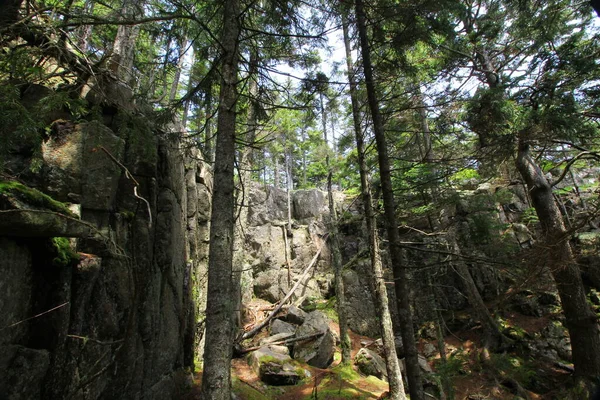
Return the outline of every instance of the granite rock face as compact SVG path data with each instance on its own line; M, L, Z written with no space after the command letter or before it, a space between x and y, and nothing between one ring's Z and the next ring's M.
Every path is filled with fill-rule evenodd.
M183 150L176 127L153 126L148 116L140 116L131 98L125 100L118 97L108 103L98 97L94 101L103 114L99 121L77 122L64 117L52 124L49 136L39 149L30 149L29 154L42 154L42 165L38 172L24 174L22 183L36 188L60 202L68 203L74 214L67 214L22 199L15 201L6 194L0 208L19 217L0 224L0 306L0 369L11 373L0 375L0 392L8 398L47 399L170 399L177 389L176 371L192 366L202 329L198 322L203 312L211 189L210 169L195 152ZM56 240L57 235L72 238Z

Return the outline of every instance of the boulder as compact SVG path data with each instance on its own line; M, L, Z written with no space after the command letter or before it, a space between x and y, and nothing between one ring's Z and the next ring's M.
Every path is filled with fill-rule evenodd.
M309 374L303 368L288 355L275 351L268 346L266 346L250 353L248 357L248 362L263 382L270 385L295 385Z
M266 300L272 303L279 301L286 294L281 293L279 283L280 271L275 269L265 271L255 274L253 285L254 285L254 293L256 297Z
M255 226L265 225L265 224L276 221L287 221L287 196L286 191L272 186L265 186L252 182L251 189L248 194L249 198L248 204L249 206L248 218L250 225Z
M255 271L264 271L270 269L278 268L286 264L285 251L284 229L280 226L276 226L269 224L259 225L261 226L250 227L247 231L246 238L246 242L250 251L244 257L255 260L252 264Z
M293 218L300 220L310 218L318 218L329 213L328 208L327 196L325 192L315 189L311 190L298 190L293 193Z
M329 320L321 311L313 311L308 314L304 323L298 329L296 333L297 337L309 336L314 334L323 332L324 334L316 338L297 343L294 347L294 353L295 359L303 361L312 366L319 368L325 368L329 366L333 360L333 356L335 348L335 339L329 327Z
M423 348L423 353L425 357L429 358L434 356L438 353L438 349L434 345L430 343L426 343Z
M90 122L78 124L66 121L56 121L52 126L52 133L47 141L42 145L43 172L46 191L58 200L81 203L83 207L96 210L111 210L114 206L118 184L122 171L120 166L110 156L121 162L125 146L125 141L117 136L111 129L97 122Z
M291 324L302 325L306 318L306 312L295 306L291 305L285 309L284 314L278 318Z
M360 372L367 376L370 375L375 376L380 379L384 379L387 380L387 374L386 365L384 359L378 354L374 351L366 348L361 348L354 358L354 362L357 366Z
M271 335L276 335L282 333L289 333L294 334L296 330L296 326L289 323L281 320L280 319L276 319L272 322L270 332L271 330Z
M343 278L345 293L345 308L347 315L349 328L355 333L371 337L375 337L379 335L380 329L376 310L369 287L369 277L370 261L366 260L359 260L352 269L347 269L343 271Z

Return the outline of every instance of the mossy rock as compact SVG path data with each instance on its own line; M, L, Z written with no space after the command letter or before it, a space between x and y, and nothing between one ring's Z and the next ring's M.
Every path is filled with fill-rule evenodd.
M71 265L75 263L79 260L79 255L73 250L70 242L68 238L60 237L51 238L52 248L53 246L53 252L56 254L52 261L52 264L57 267L65 267Z
M78 218L67 206L67 205L58 201L36 189L24 185L16 181L8 181L0 180L0 196L4 197L9 203L15 204L15 200L24 207L17 207L20 208L38 208L45 209L63 214L73 218Z
M301 365L295 361L291 359L289 355L276 352L272 350L269 346L265 346L251 353L248 357L249 363L260 378L264 383L275 386L288 385L295 385L304 379L308 374Z

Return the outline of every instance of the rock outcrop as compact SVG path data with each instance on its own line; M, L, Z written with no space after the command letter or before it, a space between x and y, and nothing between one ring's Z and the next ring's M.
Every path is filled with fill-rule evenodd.
M211 186L209 168L190 152L184 156L175 127L166 128L151 124L149 115L142 115L129 96L124 104L105 98L95 100L102 114L99 119L80 122L66 118L53 123L49 136L40 148L20 152L25 159L10 158L8 168L29 164L27 154L41 154L41 168L22 174L23 187L34 186L60 204L68 204L71 211L56 209L4 189L15 181L5 180L0 198L0 271L4 277L0 280L0 369L10 372L0 374L0 391L5 398L40 399L170 399L176 390L175 371L192 366L198 338L203 279L205 275Z

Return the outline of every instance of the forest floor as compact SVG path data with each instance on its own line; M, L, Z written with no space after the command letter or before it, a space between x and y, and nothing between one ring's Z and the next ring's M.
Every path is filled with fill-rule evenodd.
M500 354L488 354L482 350L480 330L477 326L468 330L459 331L445 337L446 362L442 364L439 353L429 356L428 362L434 372L428 378L432 386L445 384L444 389L447 400L513 400L517 399L546 400L586 399L578 395L568 363L561 365L530 357L522 346ZM312 376L295 386L269 386L261 382L244 357L232 361L232 379L235 398L242 400L297 400L310 399L333 400L353 398L360 399L386 399L388 383L372 376L362 376L354 366L342 367L339 363L340 354L338 349L331 367L324 369L305 366ZM530 317L513 312L506 314L508 324L532 340L550 321L546 318ZM200 400L201 370L194 373L194 385L185 400ZM351 333L353 357L363 344L373 342L372 338ZM422 354L426 346L436 345L436 340L422 340L418 343ZM441 400L438 390L434 389L428 398ZM339 331L337 324L332 322L332 329Z

